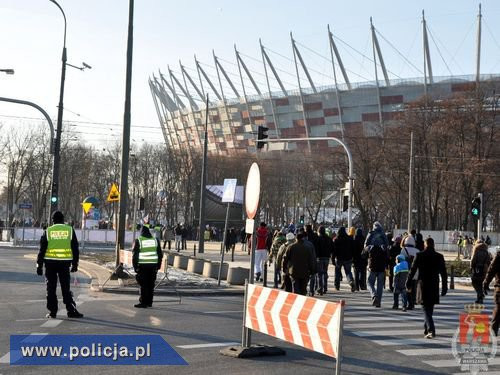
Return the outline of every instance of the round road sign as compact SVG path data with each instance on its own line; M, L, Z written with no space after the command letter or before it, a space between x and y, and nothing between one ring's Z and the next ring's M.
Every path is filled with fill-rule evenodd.
M245 206L248 219L253 219L256 214L259 202L260 192L260 172L259 167L257 163L253 163L250 168L247 179L245 190Z

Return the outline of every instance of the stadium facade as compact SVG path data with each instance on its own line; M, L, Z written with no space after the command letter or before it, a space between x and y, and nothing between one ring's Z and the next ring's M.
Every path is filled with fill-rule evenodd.
M397 121L398 115L406 105L427 95L435 99L445 99L487 83L489 87L500 88L500 75L480 75L481 14L479 10L477 28L476 74L468 76L433 77L425 18L422 14L423 36L424 76L419 78L390 80L379 44L376 29L371 26L375 78L374 82L351 83L337 48L333 34L328 30L332 69L334 79L331 86L316 87L295 40L290 34L298 87L295 91L287 90L265 48L261 43L262 62L267 84L265 89L257 85L242 56L235 47L235 56L239 74L238 89L217 57L214 53L214 65L217 72L217 80L211 79L195 56L197 80L180 64L182 77L176 76L169 67L168 74L153 75L148 81L166 144L173 149L199 150L203 147L204 129L207 110L205 101L207 90L214 99L208 103L208 151L213 154L229 154L243 152L256 152L256 126L261 125L269 127L269 138L330 137L345 137L376 136L383 126L389 126ZM314 147L306 142L270 143L263 151L290 150L308 150L322 151L337 145L334 141L315 142ZM270 91L270 80L279 84L280 91ZM338 82L337 71L342 75L342 83ZM308 82L308 87L300 87L303 81ZM227 96L227 86L231 92L231 97ZM257 95L247 95L251 90Z

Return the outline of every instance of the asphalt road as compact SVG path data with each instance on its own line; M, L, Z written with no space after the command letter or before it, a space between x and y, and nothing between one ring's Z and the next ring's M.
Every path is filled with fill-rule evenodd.
M48 324L45 318L45 286L43 278L36 275L33 262L22 256L34 250L0 249L0 328L0 374L87 374L90 370L102 374L302 374L334 374L335 360L308 350L288 344L261 334L253 333L253 342L279 346L287 351L286 356L249 359L235 359L220 355L219 350L230 343L239 342L241 337L243 297L185 297L179 305L177 299L170 297L157 297L152 309L136 309L132 306L137 300L137 296L90 293L88 289L88 279L83 274L77 273L78 284L72 278L72 288L80 311L86 315L82 320L71 320L60 314L60 320ZM440 374L461 372L458 367L442 367L427 363L424 357L404 354L400 350L416 348L450 348L449 344L430 343L414 344L406 342L401 322L409 321L407 329L421 330L422 323L420 310L408 315L390 310L391 300L385 296L383 309L377 311L369 305L367 292L354 295L347 291L341 291L326 297L332 299L345 298L347 302L346 321L343 350L343 374ZM9 335L34 333L55 334L160 334L187 362L188 366L61 366L56 368L47 366L12 366L8 365ZM404 340L391 344L391 335L384 331L383 335L369 331L372 326L377 330L393 330L393 336ZM471 298L471 293L455 295L457 306L460 298ZM426 358L441 360L443 356ZM455 324L452 317L449 324Z

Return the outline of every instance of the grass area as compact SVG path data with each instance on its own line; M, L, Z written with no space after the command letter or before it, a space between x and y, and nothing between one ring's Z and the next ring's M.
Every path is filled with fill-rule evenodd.
M99 253L86 253L80 255L80 259L81 259L94 262L98 264L103 265L110 262L114 262L115 258L115 254L113 253L109 254Z
M452 261L446 261L446 266L448 274L451 275L451 267L453 266L454 271L454 275L457 277L469 277L471 276L470 269L470 262L459 260L461 259L456 259Z

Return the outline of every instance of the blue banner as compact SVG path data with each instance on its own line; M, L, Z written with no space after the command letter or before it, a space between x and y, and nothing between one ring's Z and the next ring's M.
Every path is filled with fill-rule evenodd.
M10 365L99 365L187 365L187 362L159 335L10 335Z

